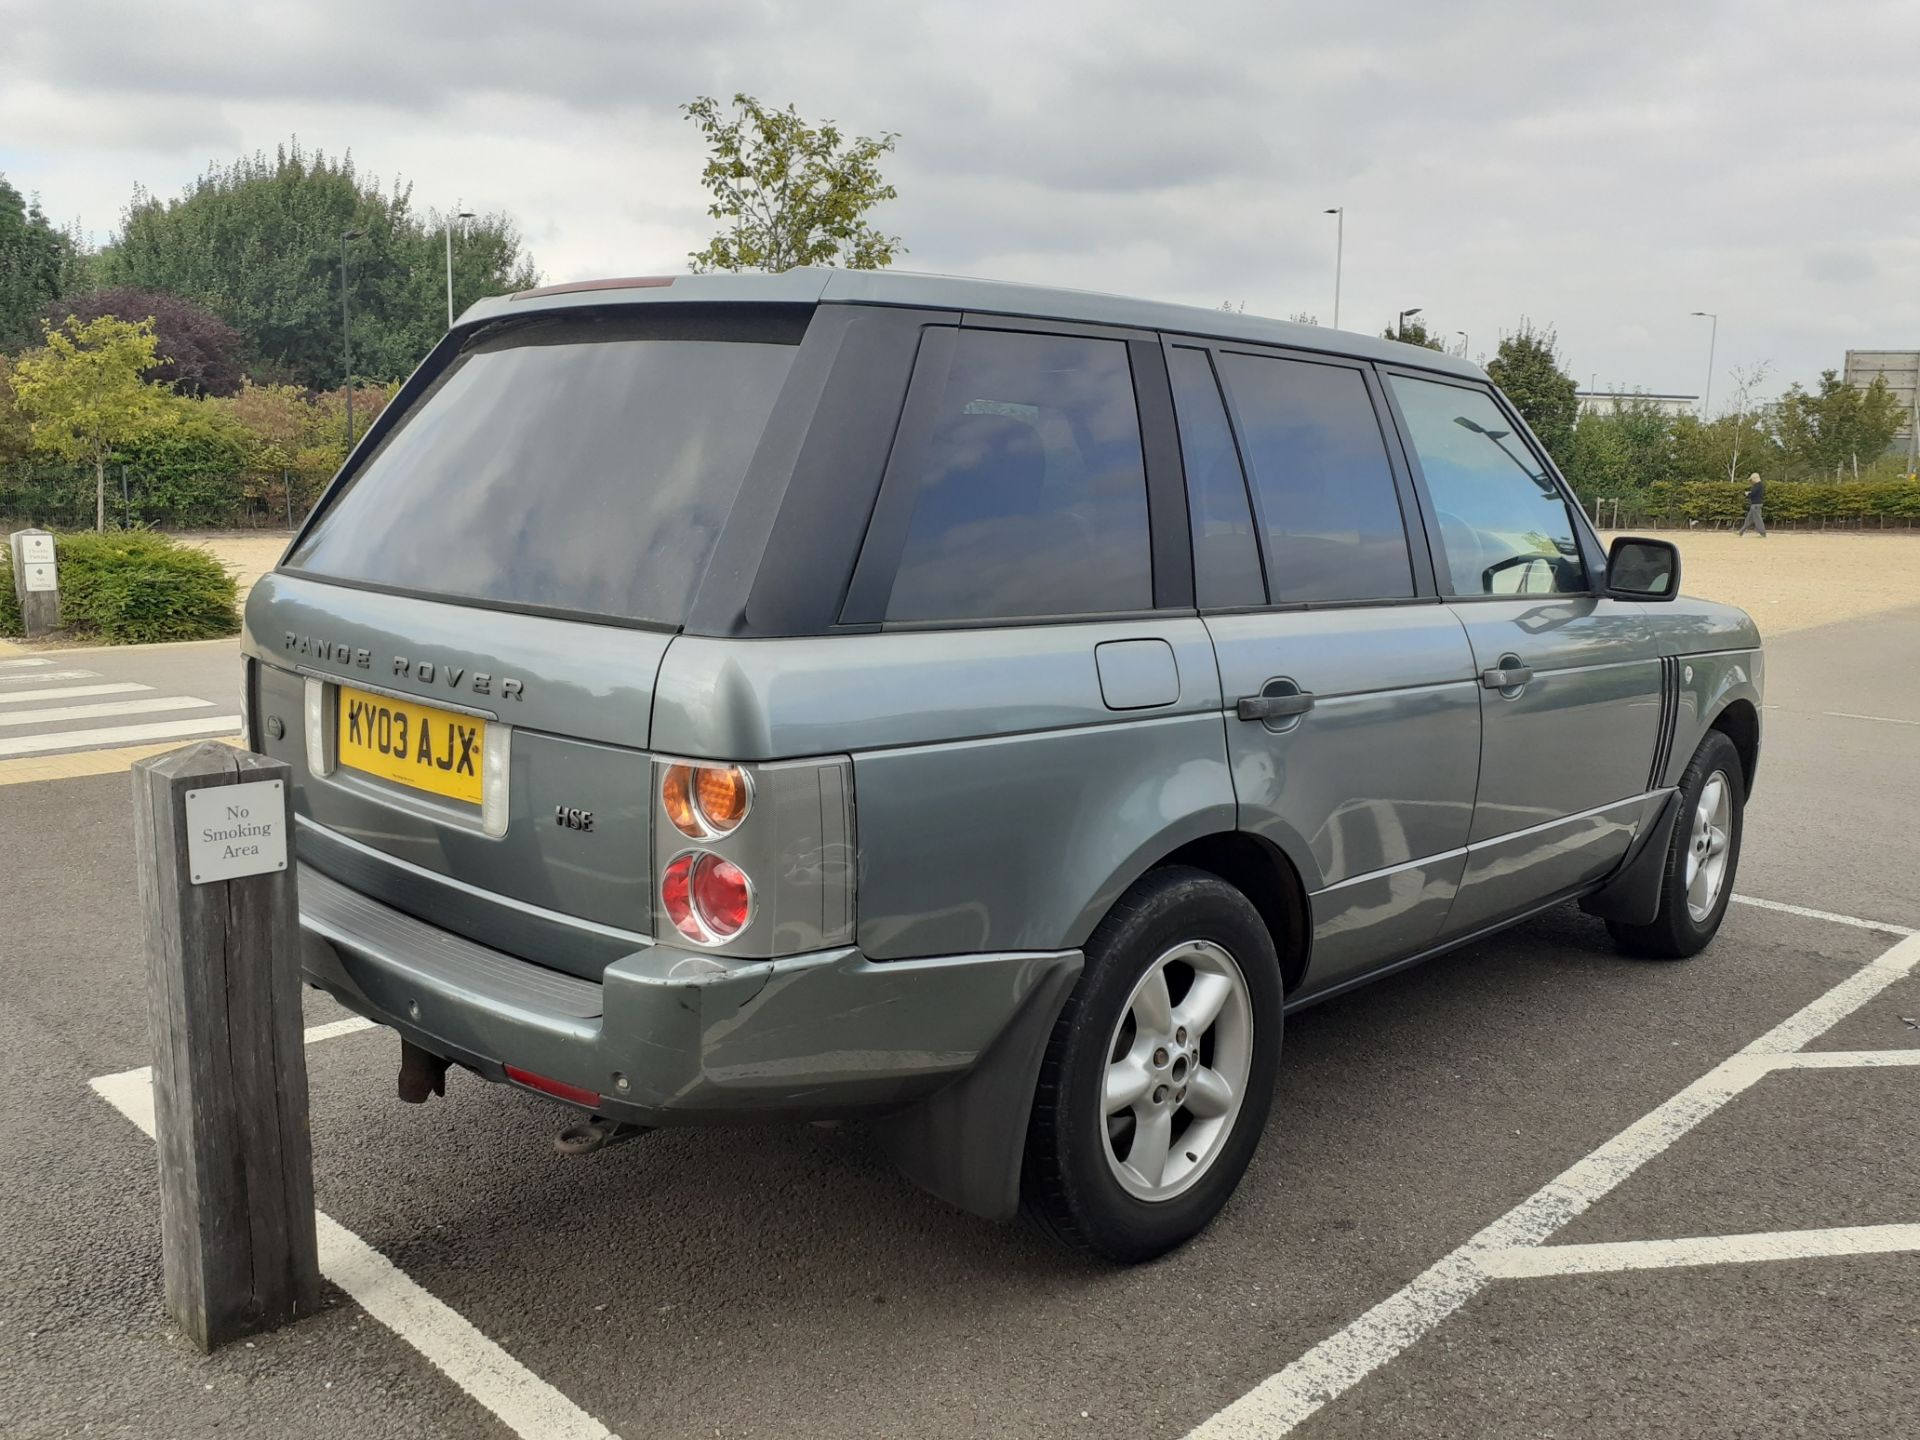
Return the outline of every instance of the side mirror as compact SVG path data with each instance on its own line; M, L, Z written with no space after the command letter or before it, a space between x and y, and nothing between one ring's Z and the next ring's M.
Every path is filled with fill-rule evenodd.
M1613 540L1608 555L1607 592L1616 598L1640 601L1671 601L1680 594L1681 558L1677 546L1670 542L1655 539L1623 536Z

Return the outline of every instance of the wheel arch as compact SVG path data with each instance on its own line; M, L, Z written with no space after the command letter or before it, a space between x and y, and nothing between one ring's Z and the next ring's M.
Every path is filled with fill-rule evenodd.
M1709 723L1708 730L1722 732L1732 742L1741 760L1743 776L1743 794L1751 796L1759 759L1760 718L1758 709L1753 701L1744 697L1737 697L1730 700L1717 712Z
M1291 994L1305 977L1309 964L1312 934L1311 909L1301 875L1283 851L1269 841L1243 830L1215 832L1189 841L1161 856L1144 873L1170 866L1186 866L1209 872L1242 892L1259 913L1268 930L1280 959L1283 990Z

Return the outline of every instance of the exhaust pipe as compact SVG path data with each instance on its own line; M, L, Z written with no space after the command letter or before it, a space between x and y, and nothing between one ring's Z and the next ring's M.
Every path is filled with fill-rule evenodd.
M431 1096L445 1096L445 1076L451 1062L403 1038L401 1061L397 1082L397 1096L403 1103L424 1104Z

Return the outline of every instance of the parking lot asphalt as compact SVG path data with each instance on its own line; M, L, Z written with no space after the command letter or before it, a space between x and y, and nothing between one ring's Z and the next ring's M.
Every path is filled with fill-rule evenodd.
M446 1102L407 1108L392 1100L397 1044L385 1031L352 1032L309 1047L319 1206L608 1430L623 1436L1183 1436L1397 1292L1486 1225L1895 945L1898 933L1741 903L1708 953L1682 965L1634 963L1613 953L1602 927L1570 908L1292 1018L1269 1134L1239 1195L1208 1234L1162 1262L1122 1272L1059 1255L1021 1228L991 1226L949 1210L897 1178L859 1127L663 1133L583 1159L557 1159L548 1144L564 1115L536 1098L454 1075ZM513 1432L341 1292L321 1317L204 1360L160 1316L156 1185L151 1144L86 1083L148 1062L124 774L0 788L0 1202L0 1434L499 1436ZM1920 1393L1920 1251L1493 1280L1298 1424L1300 1436L1881 1435L1911 1432ZM1912 819L1920 794L1920 611L1793 634L1769 646L1770 711L1738 890L1749 897L1920 929ZM1920 1065L1771 1071L1669 1144L1552 1238L1568 1245L1920 1223ZM1892 982L1807 1043L1811 1051L1907 1051L1920 1046L1920 977ZM342 1014L314 996L309 1024Z

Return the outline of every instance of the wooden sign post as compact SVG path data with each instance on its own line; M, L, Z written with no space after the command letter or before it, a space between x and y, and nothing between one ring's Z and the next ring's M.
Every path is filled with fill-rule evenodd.
M61 621L54 537L47 531L27 529L11 533L9 538L11 571L24 635L30 638L44 635L58 628Z
M288 765L220 743L203 742L133 765L138 881L147 964L166 1308L202 1351L315 1312L319 1290L295 888L290 842L292 820Z

